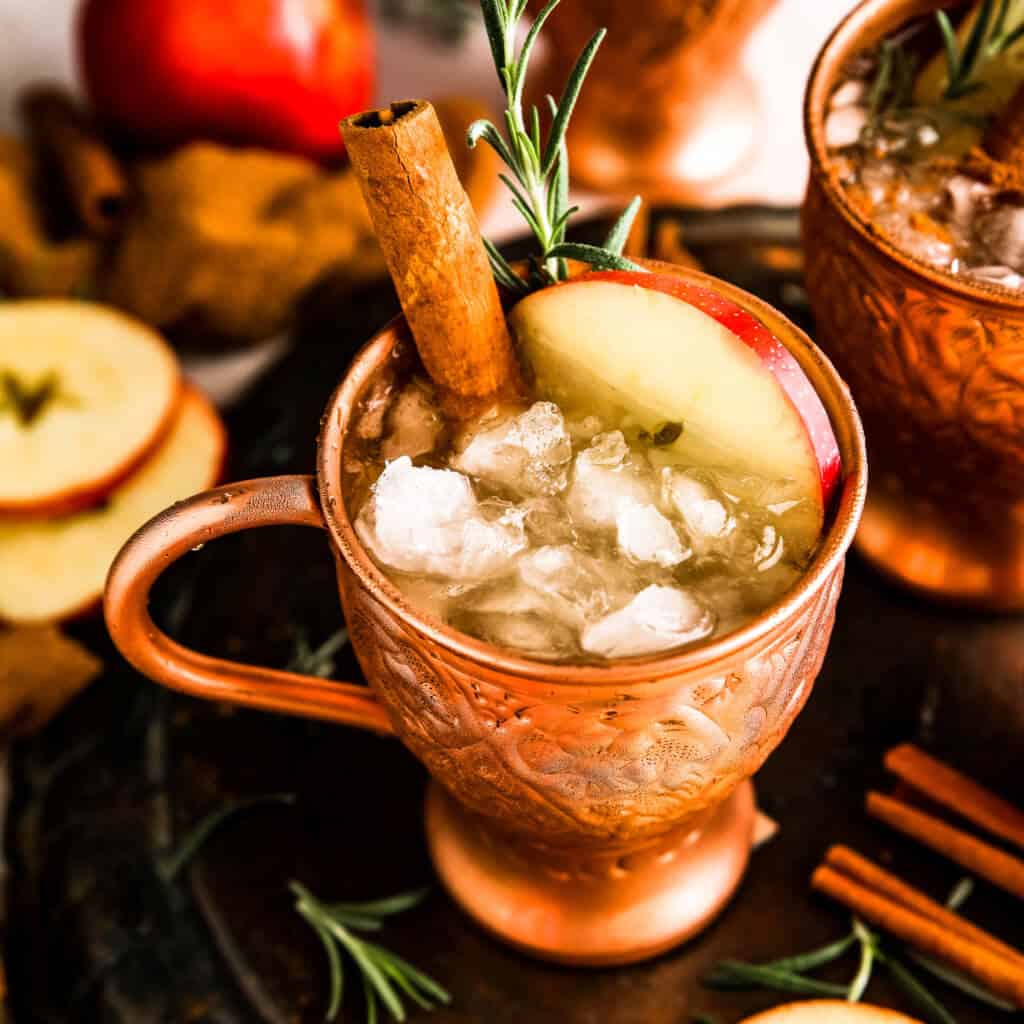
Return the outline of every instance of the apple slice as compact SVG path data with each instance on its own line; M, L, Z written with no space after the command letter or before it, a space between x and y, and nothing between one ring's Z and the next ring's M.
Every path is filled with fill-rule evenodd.
M176 355L155 331L135 320L102 305L76 301L44 299L12 301L0 305L0 514L65 514L97 502L142 463L161 440L172 420L180 398L180 377Z
M837 999L807 1000L780 1005L744 1019L740 1024L921 1024L918 1020L893 1010L858 1002L854 1003Z
M727 490L743 500L789 509L789 529L797 534L796 547L809 551L820 533L827 505L839 478L841 465L837 443L826 410L795 358L764 324L740 305L710 290L669 274L601 271L531 294L514 308L509 319L542 393L560 402L569 414L594 412L616 427L633 425L654 434L666 423L682 423L682 432L672 444L651 451L653 461L715 469Z
M101 598L108 568L122 545L135 530L168 505L214 484L220 476L226 449L226 434L219 416L207 399L194 389L187 387L167 437L137 472L110 493L102 506L55 519L24 518L0 520L0 620L28 624L64 619L89 610Z

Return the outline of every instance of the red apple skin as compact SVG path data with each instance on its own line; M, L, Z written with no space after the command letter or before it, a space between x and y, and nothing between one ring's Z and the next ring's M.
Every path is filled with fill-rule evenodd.
M827 413L820 399L796 359L779 339L760 321L740 305L713 291L672 275L633 271L595 271L576 277L575 281L606 281L645 288L669 294L697 308L727 328L750 348L773 375L803 421L813 448L820 473L823 507L827 509L841 474L841 458L837 442Z
M363 0L85 0L78 25L79 55L87 92L100 119L144 145L171 146L199 139L279 150L326 162L336 161L344 152L337 122L370 106L373 88L373 38Z

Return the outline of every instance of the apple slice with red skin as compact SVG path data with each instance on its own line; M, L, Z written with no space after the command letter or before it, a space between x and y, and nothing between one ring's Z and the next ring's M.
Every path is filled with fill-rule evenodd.
M666 449L651 449L655 462L718 469L727 490L751 501L783 507L800 502L798 548L809 549L820 533L826 508L841 474L838 446L826 410L794 356L757 317L727 297L671 274L611 271L585 274L568 282L531 294L515 306L509 318L541 392L564 404L570 414L594 412L614 425L632 423L653 433L666 422L682 423L682 434Z
M804 1000L780 1005L744 1019L740 1024L921 1024L918 1020L893 1010L859 1002L855 1003L837 999L820 999L816 1000Z
M181 398L181 379L176 355L158 333L141 322L103 305L77 301L43 299L11 301L0 306L0 520L8 515L65 515L99 502L151 454L169 429Z
M89 612L99 604L109 567L118 551L135 530L167 506L215 484L222 474L227 445L224 425L209 400L198 391L187 386L167 436L148 460L130 477L111 492L102 506L48 520L29 518L0 520L0 620L22 624L62 620Z

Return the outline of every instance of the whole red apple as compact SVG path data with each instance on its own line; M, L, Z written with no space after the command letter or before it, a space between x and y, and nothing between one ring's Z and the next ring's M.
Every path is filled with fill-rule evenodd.
M371 29L363 0L85 0L79 23L80 62L88 94L100 118L144 144L173 145L197 139L264 147L330 161L344 153L337 125L341 118L370 106L373 84L373 46Z

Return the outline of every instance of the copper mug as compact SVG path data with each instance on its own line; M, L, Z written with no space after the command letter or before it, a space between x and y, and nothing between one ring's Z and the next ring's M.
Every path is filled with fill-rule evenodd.
M762 131L757 92L741 66L742 49L751 32L776 0L704 0L694 3L660 0L631 4L615 0L565 0L545 26L545 59L536 82L528 82L531 100L545 111L545 93L558 97L585 43L601 27L609 29L575 106L567 135L574 183L596 190L616 193L639 192L650 198L703 203L709 188L738 170L755 151ZM542 0L533 0L530 9L535 15L544 5Z
M343 459L361 397L396 365L396 353L412 351L408 331L399 318L362 348L325 409L315 477L287 476L236 483L197 495L162 512L128 541L111 568L104 605L111 636L137 669L160 683L201 697L303 715L395 734L426 766L433 778L425 806L429 850L443 883L465 910L499 938L542 958L577 964L622 964L651 956L698 932L728 900L747 865L755 813L751 777L781 739L806 700L825 653L848 550L860 516L866 485L865 444L855 407L837 373L806 336L765 303L699 272L660 264L658 269L713 288L751 310L789 347L813 382L834 424L845 474L821 544L806 574L790 592L743 628L692 649L598 666L539 663L467 636L417 612L372 561L356 537L342 493ZM196 546L241 529L292 523L326 529L336 563L341 600L354 649L370 687L335 682L211 658L178 645L155 626L146 608L149 590L164 568Z
M823 126L829 97L846 62L859 51L876 43L910 19L950 5L936 0L866 0L839 25L819 56L808 85L804 124L811 157L811 174L803 212L806 282L822 345L852 389L866 426L873 478L856 544L887 574L930 595L997 609L1024 609L1024 297L945 274L899 250L858 215L829 169Z

